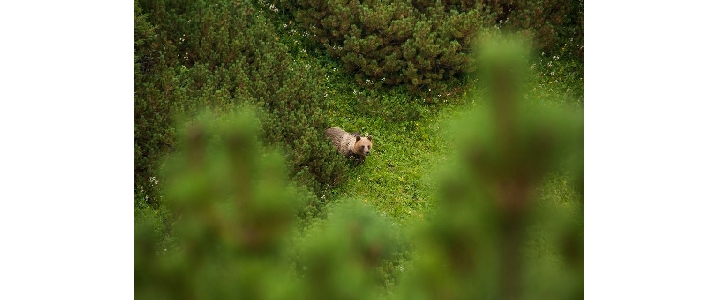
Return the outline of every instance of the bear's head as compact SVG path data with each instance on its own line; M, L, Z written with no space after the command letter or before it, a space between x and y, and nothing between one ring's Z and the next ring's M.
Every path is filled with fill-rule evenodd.
M372 136L362 137L358 135L356 135L356 140L353 151L354 153L363 157L368 156L372 147Z

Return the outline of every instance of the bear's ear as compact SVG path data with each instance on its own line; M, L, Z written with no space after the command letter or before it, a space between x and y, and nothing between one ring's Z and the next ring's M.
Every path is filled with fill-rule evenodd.
M372 136L370 135L366 138L370 141L372 141Z
M360 141L361 138L358 134L356 137L356 142Z

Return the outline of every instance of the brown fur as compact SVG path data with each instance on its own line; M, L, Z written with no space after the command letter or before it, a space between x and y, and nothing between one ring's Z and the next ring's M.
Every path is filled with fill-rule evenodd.
M332 140L332 142L339 152L348 157L353 156L362 162L369 153L373 146L371 136L363 137L358 133L351 134L338 127L332 127L325 130L325 135Z

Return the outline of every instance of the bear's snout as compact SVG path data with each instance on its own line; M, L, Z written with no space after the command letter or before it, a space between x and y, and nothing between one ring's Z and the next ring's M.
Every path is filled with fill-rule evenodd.
M366 151L365 154L366 156L370 155L370 151Z

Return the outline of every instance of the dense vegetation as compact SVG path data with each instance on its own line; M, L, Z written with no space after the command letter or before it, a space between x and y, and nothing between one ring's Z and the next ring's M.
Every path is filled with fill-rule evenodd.
M155 204L159 195L151 188L161 156L174 148L175 132L175 116L190 116L199 110L208 108L218 112L230 110L239 105L253 105L262 111L262 136L264 142L284 148L293 178L316 193L322 189L340 183L346 168L331 146L324 143L322 130L330 125L323 117L326 104L321 93L322 77L305 62L289 55L287 46L281 42L270 22L250 4L225 1L204 2L160 1L148 1L146 5L140 4L136 10L135 27L135 187L148 196L150 203ZM152 8L144 15L142 6Z
M205 298L209 297L290 298L555 298L572 299L582 297L583 277L582 131L583 97L583 2L559 0L496 1L225 1L135 1L135 296L139 298ZM374 136L374 151L363 164L356 165L336 152L322 132L332 125ZM524 39L532 41L535 50L528 53Z
M327 54L341 61L347 73L354 74L357 84L369 88L376 88L384 86L404 86L409 93L426 95L428 100L433 100L431 91L440 93L448 90L452 83L463 75L472 71L476 65L470 61L471 52L475 47L474 43L482 43L487 35L499 33L502 27L533 38L540 50L553 52L565 46L573 59L582 59L582 2L561 0L535 1L366 1L279 0L274 2L283 14L292 16L298 29L306 33L310 40L324 48Z

